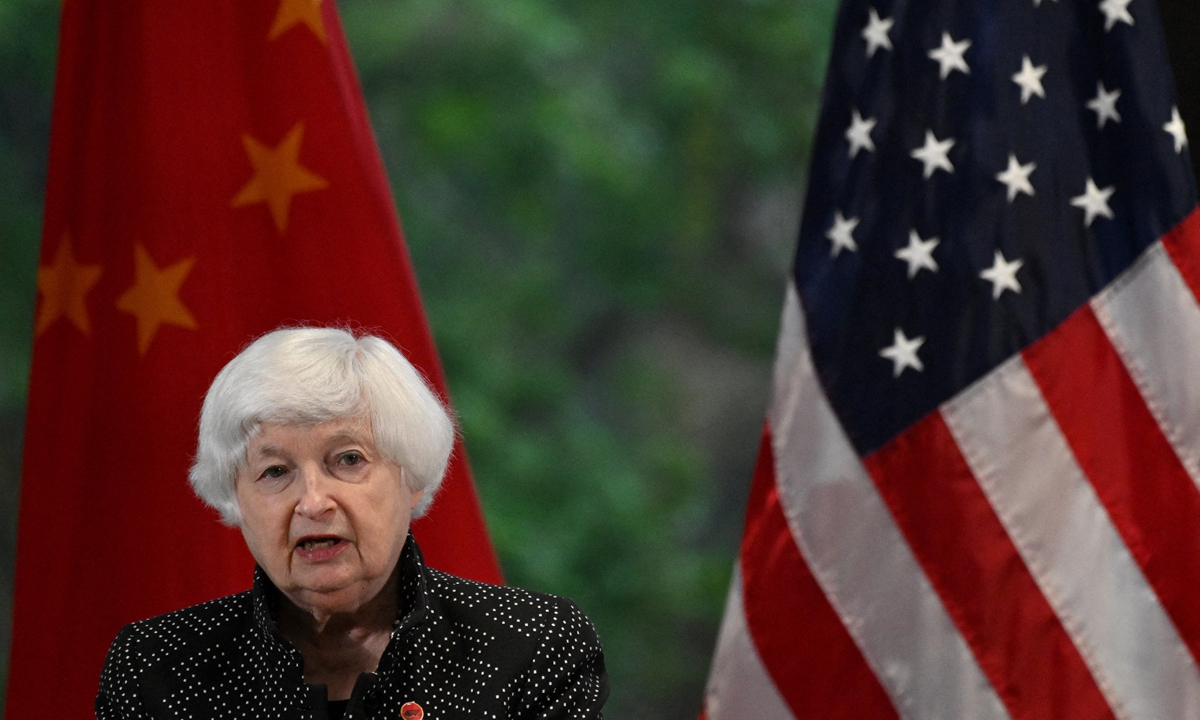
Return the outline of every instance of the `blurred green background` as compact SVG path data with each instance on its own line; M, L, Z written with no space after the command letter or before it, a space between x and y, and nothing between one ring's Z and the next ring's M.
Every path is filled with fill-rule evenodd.
M696 718L738 540L769 387L770 365L836 3L832 0L591 0L340 0L341 10L497 550L510 584L573 597L595 621L604 642L614 689L606 714L623 718ZM59 2L55 0L0 0L0 653L6 678L21 440L30 349Z

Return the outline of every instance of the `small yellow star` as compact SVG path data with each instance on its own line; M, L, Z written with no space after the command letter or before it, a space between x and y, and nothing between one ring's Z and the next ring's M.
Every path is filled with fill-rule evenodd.
M65 316L81 331L86 335L90 334L90 326L86 306L86 295L99 279L102 273L102 265L81 265L76 262L71 246L71 239L68 233L64 233L60 242L53 265L39 267L37 282L42 301L37 320L35 335L39 335L61 317Z
M273 40L301 22L307 25L310 29L323 44L328 44L320 7L322 0L281 0L274 20L268 36L268 40Z
M247 154L255 170L254 176L232 201L232 207L238 207L263 202L267 202L278 231L282 234L287 228L290 203L294 194L322 189L328 186L327 181L299 164L298 157L304 128L303 123L297 123L273 150L249 135L243 135L243 143Z
M194 256L159 271L144 248L139 243L135 248L135 284L116 300L116 305L118 309L136 316L138 328L138 346L140 355L144 355L160 324L167 323L189 329L196 329L196 323L192 315L178 298L178 292L194 263Z

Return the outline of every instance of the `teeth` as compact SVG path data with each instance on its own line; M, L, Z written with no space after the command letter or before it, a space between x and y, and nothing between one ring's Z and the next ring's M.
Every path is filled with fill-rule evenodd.
M336 543L337 539L322 539L320 540L307 540L302 542L301 545L304 549L309 550L330 547Z

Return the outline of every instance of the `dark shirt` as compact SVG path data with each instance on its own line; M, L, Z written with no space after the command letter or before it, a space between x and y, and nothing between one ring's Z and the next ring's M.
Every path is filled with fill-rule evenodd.
M469 581L426 567L411 535L400 558L400 603L395 629L375 672L361 674L345 710L345 719L398 718L405 703L417 703L428 720L465 718L599 718L609 689L602 651L592 624L569 599ZM109 649L96 702L97 720L136 718L233 718L319 720L327 709L325 687L304 684L302 656L279 632L274 619L280 594L261 570L256 568L253 590L126 626Z
M345 715L349 701L350 700L344 700L340 701L328 701L327 714L328 720L340 720Z

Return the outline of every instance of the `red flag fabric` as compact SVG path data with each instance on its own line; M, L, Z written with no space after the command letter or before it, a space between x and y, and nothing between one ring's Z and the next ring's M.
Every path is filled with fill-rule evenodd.
M283 323L337 323L378 332L392 339L443 394L444 382L334 3L330 0L207 0L201 3L65 1L62 16L20 509L8 719L89 717L106 647L122 624L248 588L253 564L237 531L225 527L191 493L186 481L202 396L215 374L248 340ZM502 582L460 446L434 506L413 528L431 565L468 578Z
M773 394L748 506L746 525L704 703L706 720L821 718L1200 718L1200 380L1200 211L1154 3L1135 0L1017 2L842 0L797 250L777 345Z

